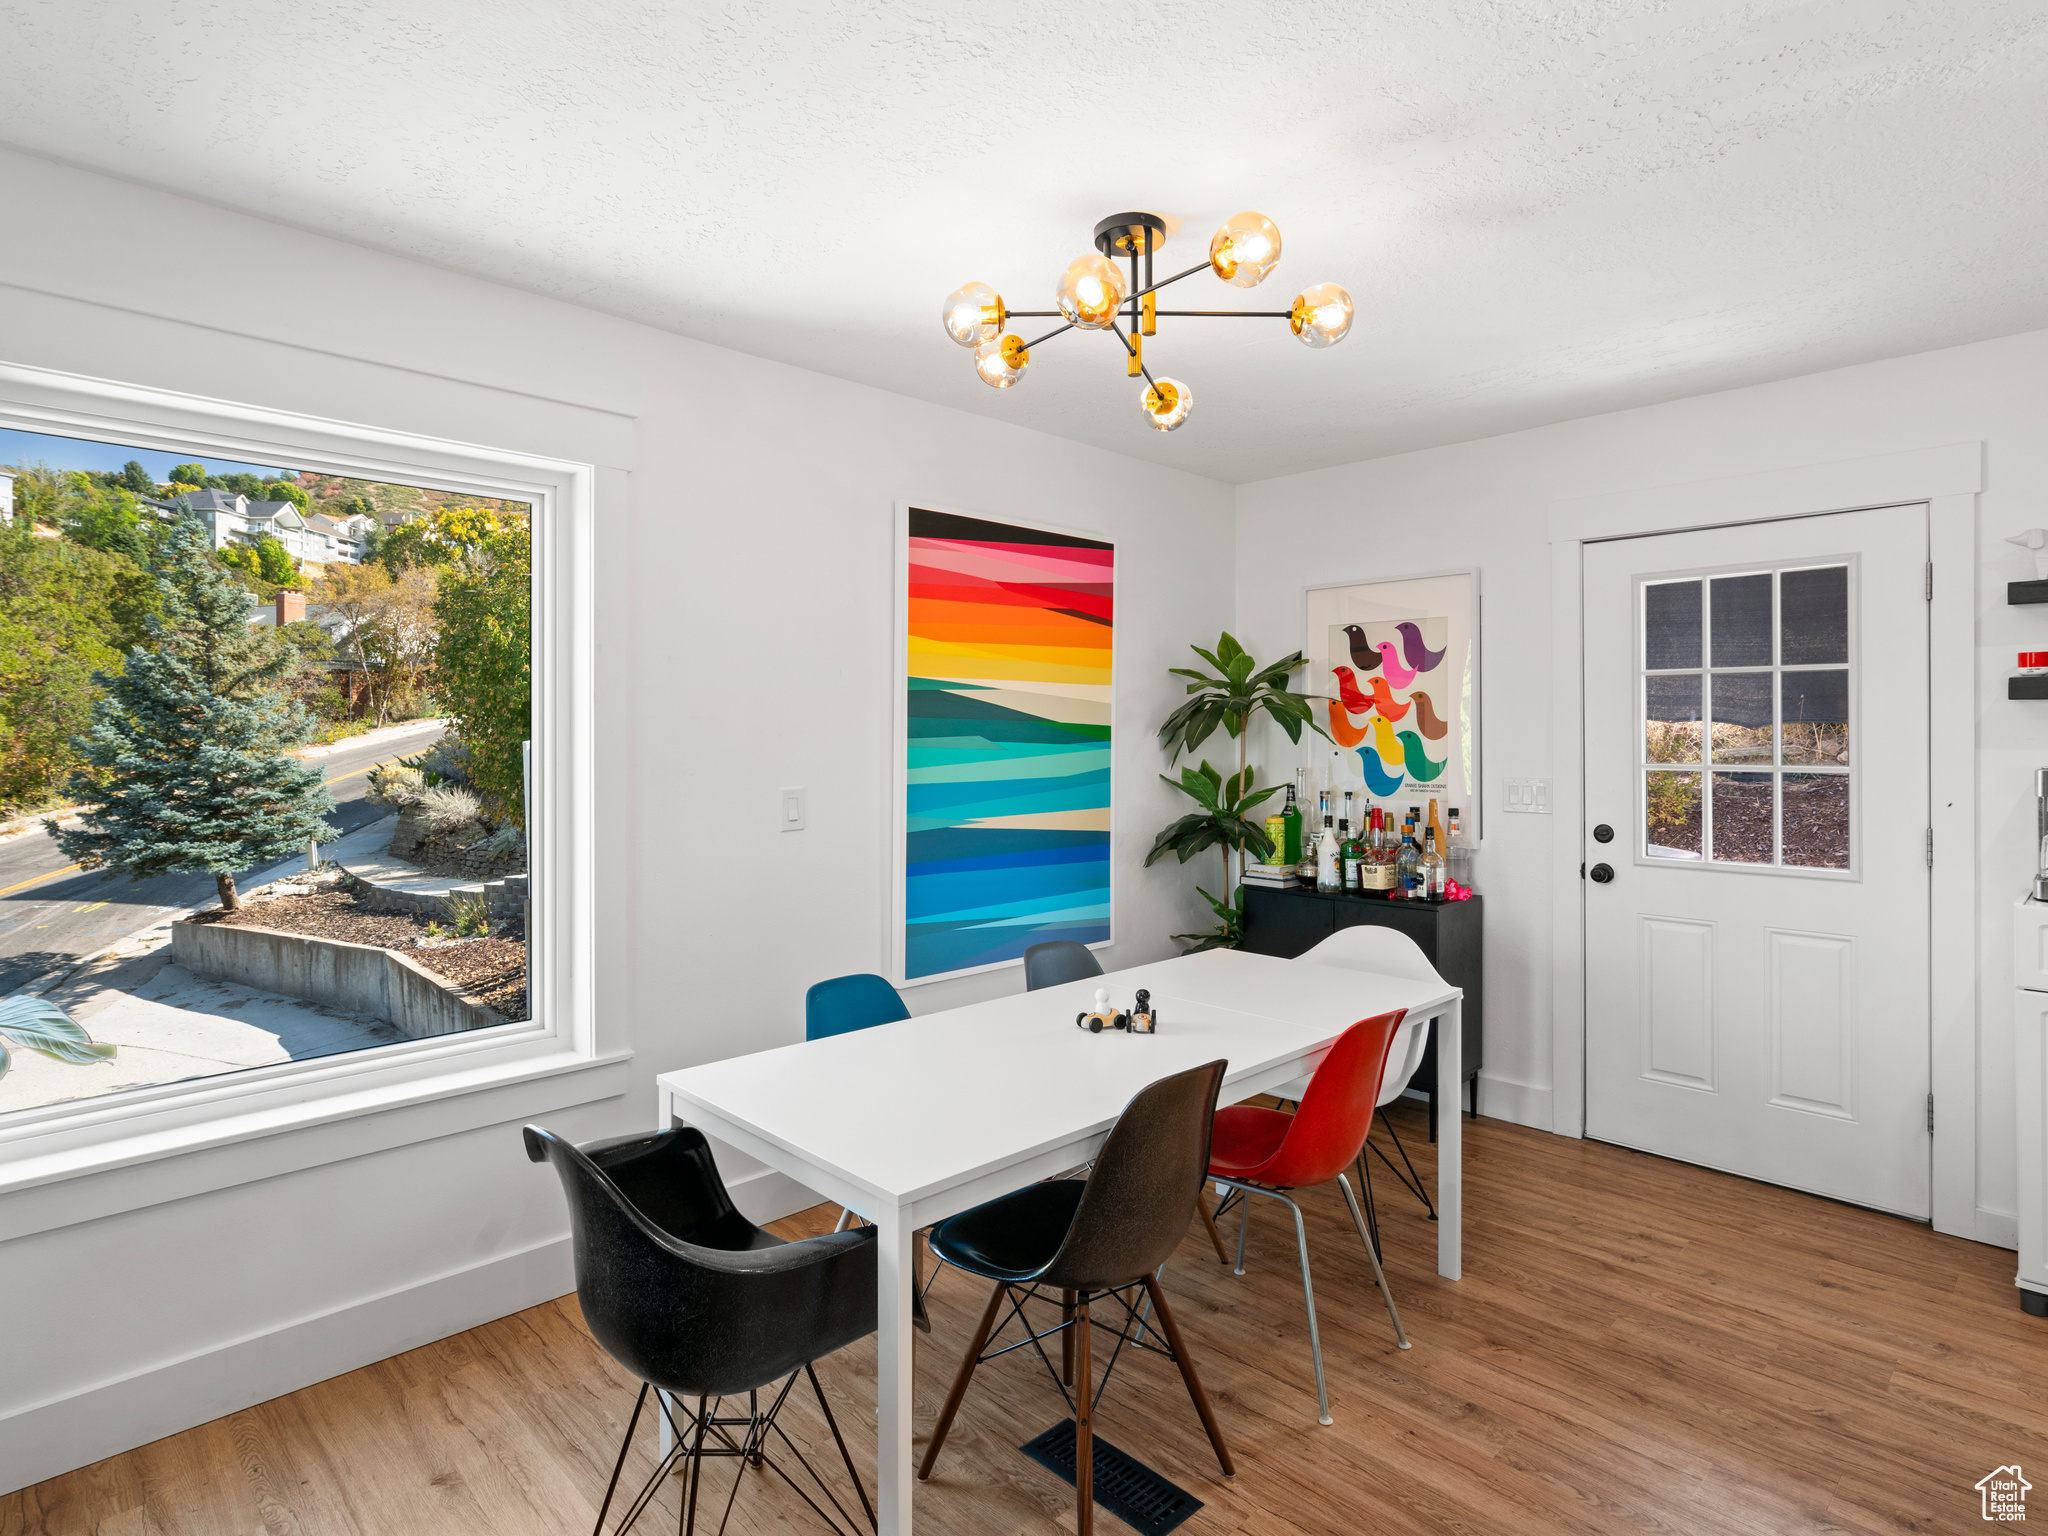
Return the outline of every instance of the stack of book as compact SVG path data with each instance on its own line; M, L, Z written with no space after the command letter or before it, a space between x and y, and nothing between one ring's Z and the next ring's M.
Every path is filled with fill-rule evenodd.
M1244 867L1243 884L1274 888L1292 888L1299 884L1295 865L1248 862Z

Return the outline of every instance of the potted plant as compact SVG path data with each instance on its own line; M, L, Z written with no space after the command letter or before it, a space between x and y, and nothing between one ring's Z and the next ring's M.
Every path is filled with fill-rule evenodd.
M1226 631L1213 650L1190 646L1211 670L1169 669L1187 680L1187 699L1160 728L1160 740L1169 750L1170 766L1184 751L1193 752L1221 726L1238 744L1238 772L1226 777L1204 760L1198 768L1183 768L1178 779L1160 775L1195 801L1197 808L1160 832L1146 861L1148 866L1171 852L1184 864L1208 847L1220 847L1224 858L1223 899L1198 887L1220 922L1210 933L1174 935L1195 950L1236 946L1242 935L1242 887L1233 876L1232 855L1239 859L1238 878L1247 849L1263 859L1273 851L1270 839L1248 813L1280 790L1278 785L1254 791L1254 770L1247 765L1248 727L1253 715L1265 713L1297 744L1304 725L1327 738L1328 733L1314 720L1310 696L1290 691L1287 676L1306 664L1299 650L1264 668Z

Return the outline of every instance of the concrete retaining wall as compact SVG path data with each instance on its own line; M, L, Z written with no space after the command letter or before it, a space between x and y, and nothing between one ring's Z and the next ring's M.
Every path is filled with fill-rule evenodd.
M453 983L423 968L402 954L370 946L260 928L186 922L172 924L172 958L194 975L317 1002L391 1023L408 1037L417 1039L466 1031L506 1022L493 1009L468 999Z

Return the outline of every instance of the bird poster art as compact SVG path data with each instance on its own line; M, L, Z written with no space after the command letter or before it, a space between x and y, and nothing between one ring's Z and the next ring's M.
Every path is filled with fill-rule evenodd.
M1476 578L1469 573L1311 589L1306 593L1309 672L1303 691L1322 696L1316 706L1337 753L1328 779L1333 789L1360 788L1372 799L1414 802L1427 798L1464 808L1476 836L1478 819L1477 622Z
M1076 534L906 505L899 508L899 673L893 950L896 981L913 983L1016 963L1032 944L1060 938L1098 945L1111 939L1111 760L1114 546Z

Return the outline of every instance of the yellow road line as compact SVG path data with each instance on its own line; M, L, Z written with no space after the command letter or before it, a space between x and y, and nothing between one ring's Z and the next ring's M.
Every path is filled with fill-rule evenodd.
M331 785L368 773L399 760L392 759L381 762L325 780L324 784Z
M79 871L81 867L77 862L61 868L32 877L0 890L0 896L4 896L49 879Z

